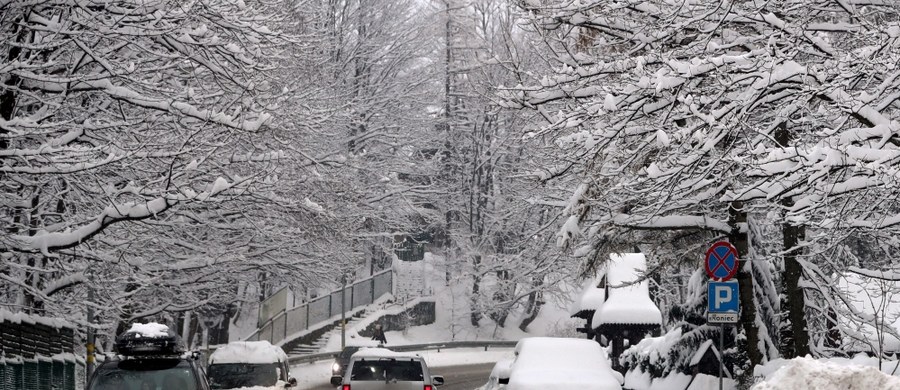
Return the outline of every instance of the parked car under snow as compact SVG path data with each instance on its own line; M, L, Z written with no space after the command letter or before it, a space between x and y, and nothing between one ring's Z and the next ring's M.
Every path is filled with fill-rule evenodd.
M504 390L566 390L570 389L591 390L622 390L623 376L612 369L608 360L607 353L596 341L584 339L541 337L529 337L519 341L515 349L515 357L510 365L508 383Z
M218 349L209 357L208 375L211 387L215 389L237 389L247 387L262 387L281 390L296 385L296 379L290 377L288 359L286 353L279 347L273 345L266 341L242 342L232 342Z

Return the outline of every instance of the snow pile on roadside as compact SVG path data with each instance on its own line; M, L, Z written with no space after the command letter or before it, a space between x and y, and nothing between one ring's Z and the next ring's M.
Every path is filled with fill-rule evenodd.
M768 379L755 385L751 390L811 390L822 389L867 390L874 389L889 390L900 390L900 378L885 374L875 367L852 364L843 364L834 361L818 360L806 357L791 360L766 377ZM764 373L765 369L759 371Z

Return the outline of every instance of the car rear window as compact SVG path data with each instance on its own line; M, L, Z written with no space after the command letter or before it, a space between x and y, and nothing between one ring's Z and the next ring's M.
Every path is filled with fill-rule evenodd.
M132 359L105 363L99 367L92 383L91 390L197 390L196 378L190 364L183 360L171 359Z
M351 374L351 381L424 381L423 369L421 363L417 361L407 360L359 360L354 363Z
M208 375L212 389L235 389L244 387L263 386L275 386L279 377L279 364L275 363L269 364L213 364L208 367Z

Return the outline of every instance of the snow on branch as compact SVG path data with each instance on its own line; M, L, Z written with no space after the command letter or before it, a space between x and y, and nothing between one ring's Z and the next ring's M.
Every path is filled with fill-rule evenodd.
M698 229L711 230L726 234L730 233L732 229L727 222L713 218L702 216L679 215L652 217L635 216L624 214L615 214L611 219L612 223L619 226L627 227L644 230L662 230L685 229Z
M190 201L206 201L236 186L239 182L229 183L221 176L212 185L209 190L198 193L190 191L162 196L143 202L132 202L109 205L90 222L75 229L63 232L49 232L42 230L32 236L12 235L13 239L21 244L21 251L38 251L48 257L57 257L50 251L69 248L76 246L96 235L108 226L118 222L139 220L154 217L183 202Z
M873 270L852 266L847 269L847 271L864 276L870 278L892 281L900 281L900 272L892 270Z

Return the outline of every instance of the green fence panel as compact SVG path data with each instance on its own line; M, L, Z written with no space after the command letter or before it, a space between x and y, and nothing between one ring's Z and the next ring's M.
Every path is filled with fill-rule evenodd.
M52 390L53 370L53 363L50 361L38 361L38 375L37 390Z
M28 362L26 361L23 366L24 366L24 371L23 382L24 386L22 390L39 390L39 366L37 362Z
M0 308L0 357L0 390L76 390L76 363L72 360L53 360L53 357L65 353L70 355L74 353L75 337L75 327L60 320L20 313L12 313Z
M18 389L22 387L22 368L20 364L14 364L7 362L6 366L6 379L3 390L14 390Z
M68 390L73 390L76 388L77 374L78 366L74 363L70 362L66 364L64 380L64 385L63 389Z
M54 361L52 364L52 377L50 382L52 390L61 390L65 389L65 381L64 383L65 375L65 363L60 361Z

